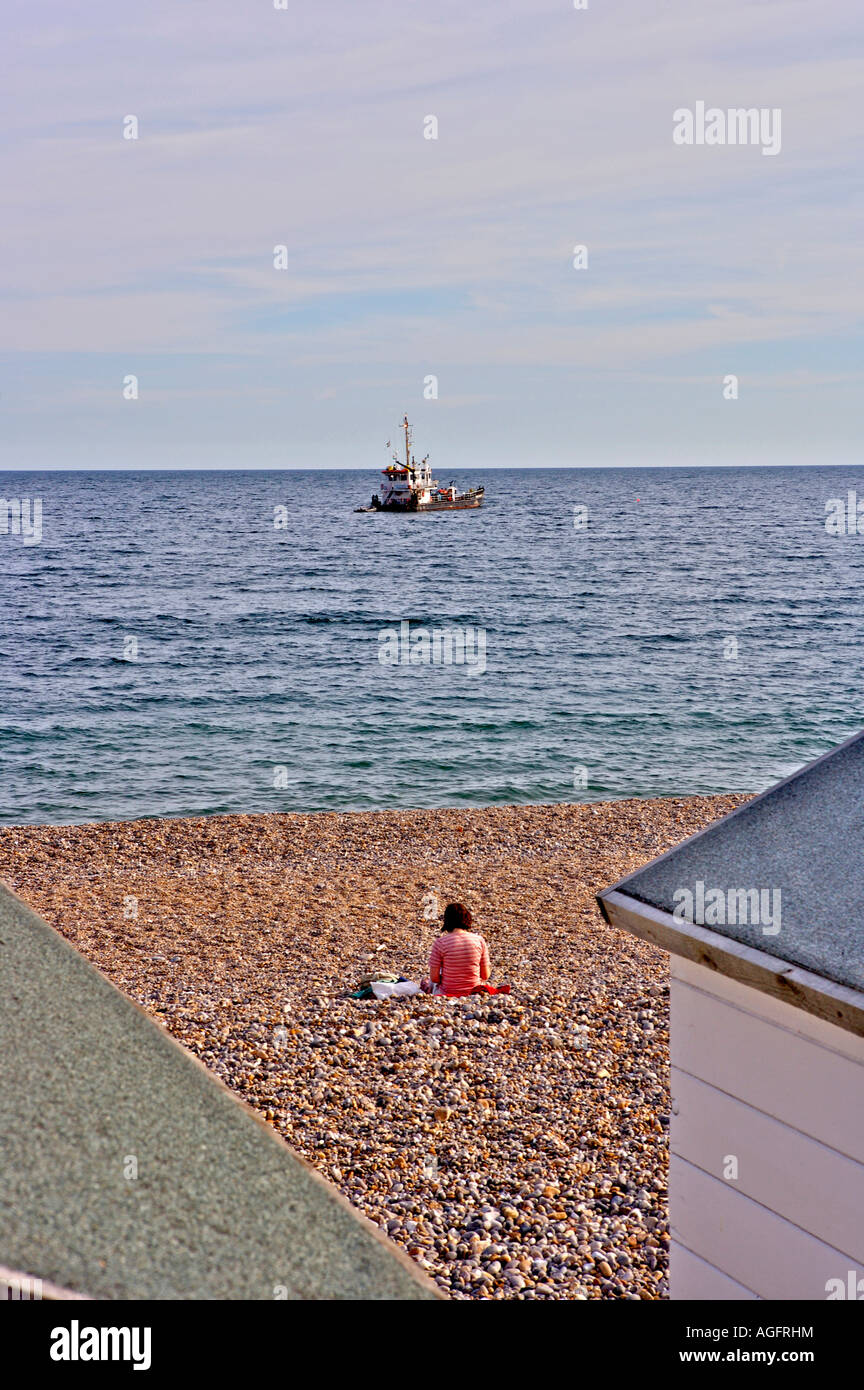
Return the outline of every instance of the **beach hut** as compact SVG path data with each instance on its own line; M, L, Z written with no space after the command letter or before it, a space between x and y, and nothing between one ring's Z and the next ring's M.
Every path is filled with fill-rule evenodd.
M606 920L671 952L671 1152L670 1156L671 1292L672 1299L864 1299L864 876L860 851L864 842L864 734L859 734L598 896Z
M272 1129L20 900L0 886L0 1158L0 1299L297 1300L436 1300L442 1296L417 1266L292 1151Z

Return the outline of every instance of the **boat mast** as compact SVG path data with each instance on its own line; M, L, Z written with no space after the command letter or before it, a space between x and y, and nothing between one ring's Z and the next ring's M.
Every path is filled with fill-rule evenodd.
M409 425L406 414L403 422L405 433L406 455L406 467L410 468L410 448Z

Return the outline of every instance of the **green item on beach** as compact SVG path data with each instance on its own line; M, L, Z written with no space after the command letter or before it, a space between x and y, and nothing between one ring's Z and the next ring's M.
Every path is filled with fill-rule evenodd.
M402 977L389 972L382 971L361 978L358 989L348 994L349 999L367 1000L375 997L371 985L375 983L398 983Z

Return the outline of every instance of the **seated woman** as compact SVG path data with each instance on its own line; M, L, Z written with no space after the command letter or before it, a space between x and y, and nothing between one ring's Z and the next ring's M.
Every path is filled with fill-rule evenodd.
M420 983L425 992L454 996L470 995L475 992L509 993L509 986L493 987L486 984L491 973L491 967L487 943L481 934L472 931L472 915L466 907L458 903L449 903L445 909L442 925L443 934L436 939L432 948L429 965L429 976Z

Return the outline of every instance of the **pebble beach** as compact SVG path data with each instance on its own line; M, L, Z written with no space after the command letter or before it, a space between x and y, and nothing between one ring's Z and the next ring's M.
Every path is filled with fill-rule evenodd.
M747 797L728 795L587 804L351 813L233 815L0 829L0 877L251 1106L454 1299L655 1299L667 1297L668 959L664 953L604 923L593 897L600 890L740 805ZM467 903L491 950L494 983L510 982L512 994L449 1000L426 995L363 1002L346 997L363 977L383 970L420 980L437 930L436 917L449 899Z

